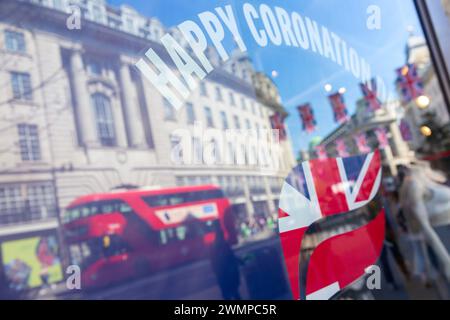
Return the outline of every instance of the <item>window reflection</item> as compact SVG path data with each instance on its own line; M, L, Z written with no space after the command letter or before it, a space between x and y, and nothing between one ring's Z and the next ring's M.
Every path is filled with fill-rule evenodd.
M5 70L0 76L0 173L0 278L9 280L0 284L0 295L16 287L36 297L58 294L50 284L62 279L69 263L83 267L83 287L97 287L101 293L113 286L125 287L116 298L135 297L174 299L209 298L283 299L315 297L314 293L337 291L325 298L342 299L449 298L450 190L449 185L450 129L447 40L450 22L448 1L368 0L261 1L154 1L144 4L134 0L33 1L2 0L0 10L9 14L0 17L0 68ZM364 268L347 284L343 279L368 255L382 270L381 290L371 291L359 284L365 279ZM137 289L129 284L138 276L151 278L156 285ZM367 235L381 216L385 221L385 235ZM369 244L359 252L354 236L363 233ZM44 241L35 244L34 237L58 238L58 246ZM176 283L189 277L189 294ZM215 163L208 163L205 150L214 153ZM217 133L235 133L230 142ZM225 270L235 274L224 280ZM234 284L229 293L223 283ZM168 286L157 279L167 279Z

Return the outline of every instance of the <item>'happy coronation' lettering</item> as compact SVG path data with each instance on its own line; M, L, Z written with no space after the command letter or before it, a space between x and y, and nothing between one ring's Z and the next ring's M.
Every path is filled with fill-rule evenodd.
M160 40L182 78L175 73L151 47L145 54L145 58L141 58L135 65L143 74L172 105L178 109L183 105L183 101L189 97L191 91L195 90L198 85L194 75L202 80L214 69L206 54L208 47L207 35L224 63L229 59L229 55L223 44L226 34L230 33L241 52L246 52L247 48L239 31L235 13L230 5L215 8L215 12L206 11L197 15L206 33L201 28L198 23L191 20L186 20L177 26L196 58L195 60L170 34L165 34ZM289 13L281 7L272 8L265 4L261 4L257 10L252 4L244 3L242 10L247 26L256 43L261 47L266 47L270 43L276 46L284 45L309 50L343 67L362 82L370 86L371 72L370 66L365 59L361 58L355 49L347 45L347 43L335 33L308 17L295 12Z

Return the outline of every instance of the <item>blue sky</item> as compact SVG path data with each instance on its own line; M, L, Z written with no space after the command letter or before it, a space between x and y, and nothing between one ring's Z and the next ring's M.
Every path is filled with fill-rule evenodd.
M278 71L278 77L274 80L278 87L284 104L290 114L287 122L290 130L294 151L307 148L310 140L316 136L325 136L336 127L326 93L323 88L324 84L329 83L336 89L344 86L347 90L345 98L350 113L354 113L356 101L362 96L358 85L359 81L342 67L310 51L292 47L270 45L264 48L258 46L249 32L241 10L243 3L248 2L257 7L262 1L247 1L237 0L227 1L205 0L156 0L108 0L113 5L128 4L144 15L158 17L165 26L174 26L188 19L199 22L197 14L206 10L212 11L216 6L233 5L235 14L240 22L240 32L248 48L248 53L254 62L257 69L270 74L272 70ZM263 1L271 7L279 6L289 11L297 11L300 15L310 17L337 34L358 52L371 65L372 75L378 75L383 78L390 91L394 93L395 70L405 62L405 45L408 37L407 26L413 26L416 34L421 34L420 26L412 0L304 0L300 1ZM303 133L296 107L307 102L312 104L318 124L316 132L309 134ZM367 15L366 8L373 3L381 8L381 30L369 30L366 26Z

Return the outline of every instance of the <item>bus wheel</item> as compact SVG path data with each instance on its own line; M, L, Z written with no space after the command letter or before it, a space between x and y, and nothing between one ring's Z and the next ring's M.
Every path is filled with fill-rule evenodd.
M149 262L145 260L138 260L135 264L135 270L136 276L141 277L149 274L151 270Z

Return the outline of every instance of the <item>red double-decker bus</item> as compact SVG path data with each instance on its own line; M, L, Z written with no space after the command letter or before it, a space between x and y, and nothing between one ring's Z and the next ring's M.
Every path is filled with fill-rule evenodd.
M219 224L224 232L226 239L233 243L232 220L230 203L220 188L212 185L145 190L140 189L83 196L72 202L66 209L63 221L63 231L71 262L82 267L82 283L85 288L99 287L115 283L130 278L172 267L204 257L208 252L207 248L215 239L215 224Z

